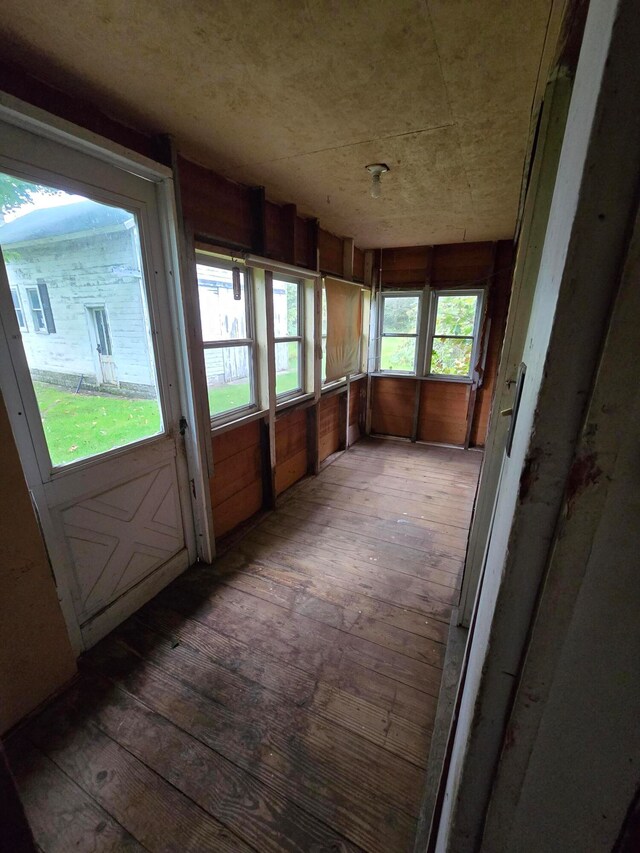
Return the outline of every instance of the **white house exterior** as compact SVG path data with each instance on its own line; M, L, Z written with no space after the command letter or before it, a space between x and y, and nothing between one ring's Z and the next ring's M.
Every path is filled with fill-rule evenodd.
M239 307L239 303L234 299L231 270L210 266L198 265L198 286L203 340L220 342L249 337L243 312ZM207 381L210 387L248 378L250 371L248 348L242 347L228 347L220 346L213 349L205 349L205 358ZM283 327L282 333L286 335L286 321L287 301L285 288L274 281L273 289L274 323L277 330ZM276 349L276 370L283 371L290 367L287 347Z
M34 379L65 387L92 389L136 396L155 396L156 385L146 308L144 302L135 218L127 211L85 200L65 205L32 211L0 227L0 240L17 317L28 362Z

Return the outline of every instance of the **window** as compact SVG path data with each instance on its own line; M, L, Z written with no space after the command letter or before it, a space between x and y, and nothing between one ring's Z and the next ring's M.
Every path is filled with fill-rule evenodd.
M254 408L256 404L254 369L255 345L253 327L251 279L245 268L225 266L222 261L210 259L206 255L198 254L196 267L209 406L212 420L227 420L231 414L236 415Z
M276 387L276 397L294 396L303 391L304 359L303 334L302 283L298 280L277 279L273 277L273 299Z
M96 348L99 354L106 357L112 357L112 348L110 331L106 312L104 308L100 307L91 309L95 326L95 330L97 342Z
M427 361L428 375L452 378L470 379L475 365L475 359L482 306L482 290L451 291L441 291L432 292L430 327L430 342Z
M50 303L47 286L44 281L39 280L36 287L30 287L26 289L28 303L32 318L34 331L47 334L54 334L56 330Z
M10 290L18 324L20 329L24 331L28 330L24 311L18 290L13 287Z
M33 387L51 465L56 469L152 438L165 432L157 378L146 284L140 270L141 244L132 211L56 190L49 186L25 183L32 201L25 201L20 216L2 226L2 252L19 325L33 333L22 335L21 344ZM64 239L64 251L57 253L53 264L50 244L44 237ZM30 279L34 268L51 269L50 287L44 279ZM59 197L56 206L40 205L40 200L54 193ZM57 329L51 302L60 321ZM21 250L13 251L17 242Z
M327 356L326 352L327 332L327 312L326 289L325 285L323 283L321 298L321 338L322 350L321 373L321 380L322 384L326 384L326 360ZM337 382L343 381L340 378Z
M381 310L380 371L415 373L416 368L422 294L414 292L406 293L383 293Z

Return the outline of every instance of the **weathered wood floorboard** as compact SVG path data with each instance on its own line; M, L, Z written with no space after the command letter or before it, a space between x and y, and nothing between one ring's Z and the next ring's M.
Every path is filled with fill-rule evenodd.
M314 478L301 481L281 497L278 509L235 543L212 565L192 568L84 657L79 681L9 741L8 752L39 849L47 853L66 851L324 851L404 853L411 849L437 702L450 613L458 599L462 568L481 457L476 453L372 439L357 443Z

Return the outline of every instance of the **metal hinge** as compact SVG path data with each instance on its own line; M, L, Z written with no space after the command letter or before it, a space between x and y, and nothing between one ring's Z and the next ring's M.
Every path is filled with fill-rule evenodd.
M179 431L181 436L184 436L188 427L188 423L185 417L181 415L179 422Z

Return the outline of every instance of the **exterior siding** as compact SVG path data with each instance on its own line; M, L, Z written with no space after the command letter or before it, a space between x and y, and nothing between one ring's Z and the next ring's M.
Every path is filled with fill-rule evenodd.
M90 311L91 307L103 307L107 313L117 382L148 394L155 386L153 359L149 342L149 332L144 305L134 229L122 225L98 233L80 234L70 239L43 240L9 246L4 250L9 284L17 289L24 312L27 329L22 331L23 343L31 369L44 380L61 384L75 383L83 376L85 385L99 385L101 380L96 336ZM27 295L27 288L36 287L39 280L46 283L56 330L53 334L36 331Z

